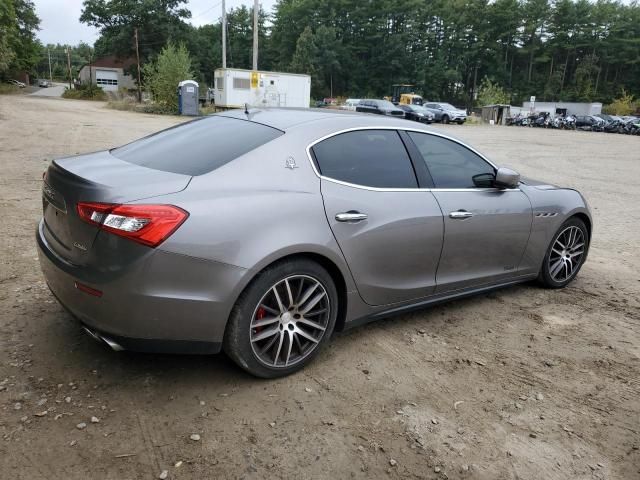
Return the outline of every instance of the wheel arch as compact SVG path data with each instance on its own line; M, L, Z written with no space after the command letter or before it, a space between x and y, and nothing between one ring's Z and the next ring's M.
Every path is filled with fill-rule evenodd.
M268 268L278 263L285 261L299 259L305 259L310 260L320 265L327 270L335 284L338 297L338 311L334 331L343 331L347 313L348 292L347 279L344 273L334 260L325 255L317 252L307 251L300 251L281 255L276 258L271 258L253 269L236 296L234 303L235 304L240 296L252 283L259 274ZM229 323L228 318L225 327L225 332Z
M586 213L582 212L577 212L572 215L568 218L572 218L574 217L579 219L583 221L586 225L589 237L589 241L591 240L592 234L592 223L591 219Z

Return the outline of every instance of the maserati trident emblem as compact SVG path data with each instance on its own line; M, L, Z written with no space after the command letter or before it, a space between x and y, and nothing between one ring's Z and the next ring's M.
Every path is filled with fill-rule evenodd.
M285 167L292 170L298 167L295 160L292 156L288 156L290 157L287 157Z

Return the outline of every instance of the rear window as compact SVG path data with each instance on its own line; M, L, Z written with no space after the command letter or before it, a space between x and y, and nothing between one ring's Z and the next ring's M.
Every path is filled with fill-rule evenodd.
M283 134L280 130L253 122L221 116L210 116L170 128L115 149L111 150L111 154L120 159L134 164L158 170L193 176L208 173L252 150L265 144Z

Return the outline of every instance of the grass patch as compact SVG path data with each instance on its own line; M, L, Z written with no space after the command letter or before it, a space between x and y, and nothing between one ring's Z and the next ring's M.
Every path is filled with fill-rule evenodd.
M124 111L131 111L141 113L165 115L178 115L178 112L170 106L162 105L155 103L138 103L134 100L126 99L120 100L112 100L107 103L107 107L112 109Z
M483 123L482 119L479 117L475 115L469 115L465 123L468 125L482 125Z
M15 85L6 83L0 83L0 94L3 95L7 95L21 93L21 89Z

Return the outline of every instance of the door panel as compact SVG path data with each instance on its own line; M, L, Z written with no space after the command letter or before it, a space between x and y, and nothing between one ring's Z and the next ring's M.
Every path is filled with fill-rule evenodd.
M444 214L444 241L442 254L437 274L437 292L496 282L516 275L519 264L527 244L532 224L532 209L529 199L519 190L479 189L463 191L432 191Z
M360 294L364 301L371 305L383 305L410 300L426 296L434 292L437 266L442 247L443 229L442 213L432 193L427 191L376 191L344 185L322 179L322 192L328 221L354 277ZM347 212L357 212L368 215L366 219L355 222L341 222L336 220L336 215Z

